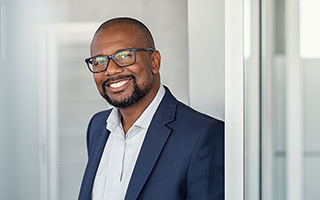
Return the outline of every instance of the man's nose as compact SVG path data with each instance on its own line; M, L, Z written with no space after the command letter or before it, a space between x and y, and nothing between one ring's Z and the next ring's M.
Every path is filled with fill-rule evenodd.
M124 69L123 68L118 66L118 64L117 66L111 58L109 62L107 69L104 72L106 76L112 76L117 74L123 72Z

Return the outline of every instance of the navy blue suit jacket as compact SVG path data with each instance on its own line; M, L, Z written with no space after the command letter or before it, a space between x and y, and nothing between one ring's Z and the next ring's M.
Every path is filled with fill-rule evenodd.
M175 99L166 87L166 92L152 120L146 135L133 171L126 194L125 200L182 200L186 199L195 200L224 200L224 123L194 110ZM88 127L87 136L88 162L83 179L79 196L79 200L87 200L91 199L91 193L96 173L109 133L106 127L106 121L110 113L110 110L95 114L91 120Z

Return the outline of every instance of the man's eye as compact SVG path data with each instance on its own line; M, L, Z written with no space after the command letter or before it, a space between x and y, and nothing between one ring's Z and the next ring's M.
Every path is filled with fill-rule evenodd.
M124 59L131 58L133 55L131 51L123 51L125 52L120 52L116 55L116 59L119 60Z
M105 64L106 62L106 58L103 57L99 58L101 57L96 57L98 58L94 58L96 59L92 62L94 66L96 65Z

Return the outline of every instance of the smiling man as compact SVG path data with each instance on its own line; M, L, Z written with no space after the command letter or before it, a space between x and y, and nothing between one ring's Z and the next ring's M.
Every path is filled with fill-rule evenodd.
M89 69L93 74L95 82L100 93L113 108L96 114L92 118L87 129L87 138L88 162L83 179L79 196L80 200L94 199L99 200L133 200L137 199L146 200L181 200L185 199L198 200L224 200L224 126L223 122L200 113L176 100L167 87L161 84L159 71L161 60L160 52L156 50L151 33L145 25L133 18L116 18L105 22L98 28L92 40L90 52L92 57L85 60Z

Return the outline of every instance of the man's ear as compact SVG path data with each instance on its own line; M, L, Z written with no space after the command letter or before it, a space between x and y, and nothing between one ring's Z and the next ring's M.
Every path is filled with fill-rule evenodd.
M152 53L151 58L152 70L153 74L155 74L159 73L161 61L161 56L159 51L156 50Z

